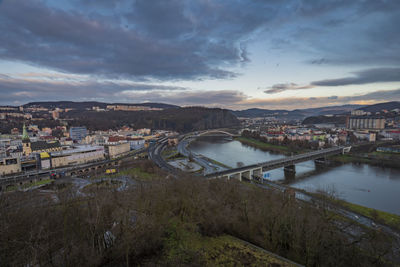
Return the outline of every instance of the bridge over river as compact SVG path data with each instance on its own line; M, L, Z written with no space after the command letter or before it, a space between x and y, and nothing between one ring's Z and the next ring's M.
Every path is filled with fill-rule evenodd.
M245 179L249 180L254 179L261 179L263 171L273 170L279 168L285 168L285 171L295 172L295 164L311 160L321 160L323 161L329 156L346 153L350 151L351 147L347 147L339 146L301 154L284 158L251 165L241 167L222 171L213 173L206 175L207 178L225 178L229 179L233 178L241 180Z

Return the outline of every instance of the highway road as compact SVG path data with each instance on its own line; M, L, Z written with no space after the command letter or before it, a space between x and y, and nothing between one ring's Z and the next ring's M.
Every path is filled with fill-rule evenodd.
M168 138L163 138L153 144L150 144L149 149L149 158L158 166L162 169L163 169L175 175L176 174L178 173L178 170L174 168L174 167L170 165L163 159L161 154L163 150L167 144L168 140Z

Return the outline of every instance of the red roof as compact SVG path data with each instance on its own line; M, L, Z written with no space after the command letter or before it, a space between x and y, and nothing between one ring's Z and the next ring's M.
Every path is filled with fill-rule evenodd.
M126 137L118 136L111 136L108 138L108 142L117 142L121 141L126 140Z

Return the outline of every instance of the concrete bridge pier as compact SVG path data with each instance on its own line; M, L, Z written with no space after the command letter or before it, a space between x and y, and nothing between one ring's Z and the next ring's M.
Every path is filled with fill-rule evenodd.
M295 169L295 165L288 165L290 166L285 166L284 169L284 173L285 179L290 180L295 179L296 170Z
M295 165L288 165L290 166L285 166L284 169L285 172L296 173Z
M240 181L242 181L242 177L240 172L232 174L229 175L229 179L236 179Z
M253 169L252 172L252 178L254 179L261 180L262 178L262 168L257 168L259 169Z
M322 157L314 160L315 168L316 170L320 170L325 168L329 163L329 162L326 157Z
M251 176L251 170L246 171L242 172L241 173L241 179L240 179L241 181L245 180L250 181L252 177Z

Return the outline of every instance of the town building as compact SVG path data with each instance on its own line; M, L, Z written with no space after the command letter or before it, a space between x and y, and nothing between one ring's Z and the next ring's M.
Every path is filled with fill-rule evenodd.
M57 152L53 152L49 153L48 157L50 160L50 168L55 168L73 165L81 164L85 164L91 162L103 160L105 159L104 151L104 147L100 146L76 146L74 148ZM40 159L42 162L46 160L47 155L43 154L43 159L41 154ZM41 165L43 169L43 162Z
M52 118L55 120L59 119L59 112L57 111L52 111Z
M0 174L1 176L18 173L21 172L21 163L19 158L4 158L0 160Z
M109 158L113 159L114 158L127 154L130 150L130 144L127 142L123 143L120 143L111 145L111 144L106 146L106 154L108 154Z
M364 116L352 116L347 119L347 125L346 125L348 129L384 129L385 127L385 119L380 117Z
M105 107L109 110L120 111L146 111L153 110L151 111L158 110L164 110L161 108L155 108L147 106L128 105L107 105L107 107Z
M63 149L58 141L53 141L49 142L45 141L39 141L31 142L25 126L24 124L23 129L22 141L23 151L23 155L28 156L33 153L48 152L55 151L59 151Z
M351 113L351 115L356 116L360 116L367 115L367 112L366 112L362 110L352 110Z
M392 129L390 130L386 130L381 132L381 133L385 138L389 138L395 140L400 140L400 129Z
M70 138L75 141L79 141L83 140L86 136L87 135L87 131L86 127L71 127L70 130Z
M127 141L129 142L131 150L135 150L143 148L145 145L145 140L142 138L128 138Z
M375 142L376 140L376 134L375 132L363 131L357 131L352 133L355 135L357 139L361 140L365 140L371 142Z

